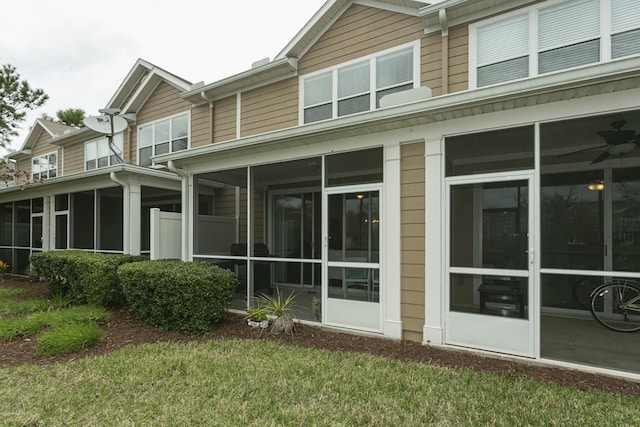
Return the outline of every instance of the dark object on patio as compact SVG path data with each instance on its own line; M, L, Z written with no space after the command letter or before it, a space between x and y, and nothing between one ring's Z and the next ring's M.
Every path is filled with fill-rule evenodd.
M492 282L484 283L479 286L478 290L480 294L480 313L509 317L525 318L526 293L523 290L522 282L518 280L496 280Z

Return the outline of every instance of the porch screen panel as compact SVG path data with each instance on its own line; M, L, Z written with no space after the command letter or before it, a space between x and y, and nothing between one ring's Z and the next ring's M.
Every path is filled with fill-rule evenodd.
M603 181L603 172L597 170L571 173L545 174L541 177L541 263L543 268L582 269L597 270L603 269L604 251L604 199L603 190L589 190L590 184Z
M122 251L123 249L123 196L121 187L98 190L98 196L100 199L100 207L98 225L99 223L99 247L96 249Z
M612 257L613 269L617 271L627 271L640 272L640 168L628 168L613 170L612 200L613 204L612 215L612 227L613 231L612 240Z
M30 247L30 235L31 213L31 205L30 200L21 201L15 202L15 214L14 218L15 222L15 237L14 246L19 247Z
M0 246L12 246L13 242L13 202L6 203L0 204Z
M72 219L71 224L71 248L76 249L94 249L94 235L95 231L94 227L95 209L94 191L88 191L71 194L71 205L70 214Z
M42 248L43 226L43 216L32 217L32 245L31 243L32 248Z
M489 184L473 184L459 185L452 188L450 204L451 218L451 265L457 267L516 269L525 270L527 266L528 224L528 186L526 181L513 181L513 182Z
M55 215L55 249L68 249L68 214L63 214L61 215Z
M528 169L534 169L534 137L533 126L522 127L450 137L446 139L445 147L446 159L446 176L453 176L470 175L491 172L499 172Z
M332 155L326 156L326 186L331 187L336 186L382 182L383 178L383 153L380 147L375 149L365 150Z

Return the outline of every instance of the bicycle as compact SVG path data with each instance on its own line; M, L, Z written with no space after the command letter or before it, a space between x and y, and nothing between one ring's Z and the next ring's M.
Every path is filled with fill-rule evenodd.
M640 330L640 283L631 280L623 279L612 279L597 288L591 293L591 312L594 318L602 325L612 330L622 332L634 332Z

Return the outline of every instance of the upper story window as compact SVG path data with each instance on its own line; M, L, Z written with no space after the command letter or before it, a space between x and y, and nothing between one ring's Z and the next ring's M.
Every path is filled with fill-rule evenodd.
M479 87L586 65L609 61L627 56L640 54L640 3L636 0L570 0L544 3L514 12L505 16L470 25L470 88Z
M123 143L123 134L120 133L113 136L112 145L113 146L109 147L109 142L107 137L105 137L85 143L85 170L92 170L122 163Z
M189 115L187 113L161 120L142 126L138 127L138 164L142 166L151 166L151 157L158 155L186 149L188 146L189 124Z
M320 71L300 78L301 104L301 123L310 123L375 109L379 107L379 101L384 95L409 89L419 86L419 43L413 43L398 49L389 50L338 66L331 69Z
M47 154L32 158L32 163L31 172L33 180L52 178L57 176L57 152L53 152Z

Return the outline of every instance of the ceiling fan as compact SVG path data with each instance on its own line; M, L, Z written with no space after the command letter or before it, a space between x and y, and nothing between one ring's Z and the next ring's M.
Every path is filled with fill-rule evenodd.
M591 164L599 163L607 159L611 156L623 156L628 154L636 149L640 140L640 134L636 134L635 130L622 130L627 121L621 120L610 123L613 130L606 130L595 132L604 139L606 143L602 145L568 153L561 155L563 156L605 148L605 150L592 160Z

